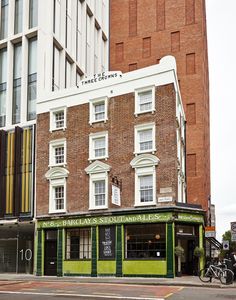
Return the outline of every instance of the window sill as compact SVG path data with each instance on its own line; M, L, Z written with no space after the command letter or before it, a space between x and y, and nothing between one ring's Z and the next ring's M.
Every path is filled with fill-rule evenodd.
M103 206L105 207L90 207L89 210L101 210L108 209L108 206Z
M136 117L138 117L138 115L148 113L154 114L156 111L156 109L151 109L153 110L139 111L135 112L134 115Z
M98 157L90 158L87 160L91 162L97 160L102 160L102 159L106 160L110 157L109 156L106 156L102 157Z
M140 151L136 151L132 153L136 156L140 154L144 154L148 153L155 154L157 150L155 149L151 149L153 150Z
M65 210L57 210L55 211L49 211L49 214L58 214L63 213L64 214L68 212Z
M61 130L65 131L67 127L62 127L58 128L52 128L50 129L50 133L54 132L55 131L60 131Z
M93 124L102 123L107 123L108 119L102 119L100 120L95 120L89 121L89 125L92 126Z
M60 167L64 167L64 169L67 165L66 161L65 163L59 164L54 164L48 165L48 168Z

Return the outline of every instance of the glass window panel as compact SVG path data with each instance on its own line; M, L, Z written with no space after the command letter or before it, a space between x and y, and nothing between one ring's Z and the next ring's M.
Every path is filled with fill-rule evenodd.
M125 227L125 258L130 259L162 259L166 257L166 228L165 224L149 224L147 225L129 225Z
M95 202L95 206L104 206L105 204L105 180L101 180L99 181L95 181L94 184L94 194Z
M79 229L69 229L67 230L66 239L66 259L91 259L91 248L92 250L91 243L91 229L89 228L81 228Z
M37 38L33 38L29 40L28 53L28 117L27 115L28 120L32 120L36 118L36 107L37 87Z
M37 26L38 24L38 0L30 0L29 5L29 28L32 28Z
M140 111L144 111L151 110L152 108L152 92L151 90L149 91L141 92L139 93L139 97Z
M7 49L5 48L0 50L0 84L6 82L7 80Z
M15 45L14 50L14 59L13 84L13 94L12 113L12 123L15 124L20 123L21 101L21 73L22 65L21 61L22 57L22 47L21 43Z
M65 127L64 126L64 111L58 111L60 112L55 112L54 114L55 124L56 126L54 127L59 128Z
M145 130L139 131L139 137L140 151L151 150L153 149L152 133L152 129L147 129L149 130Z
M1 22L0 35L0 39L3 39L7 37L8 31L8 0L2 0L1 3Z
M59 164L64 163L64 146L58 146L60 147L55 147L55 164Z
M140 202L152 202L153 200L153 175L149 175L145 176L141 176L139 177L140 183Z
M7 76L7 50L6 48L0 50L0 127L4 127L6 124L6 94L7 82L6 84Z
M94 104L94 108L95 120L104 120L105 118L105 103L103 102L99 102L101 103L96 103Z
M15 0L15 24L14 33L16 34L22 32L23 16L23 0Z
M60 210L64 209L64 186L58 186L54 188L54 198L55 208L56 210Z
M105 156L105 137L101 137L101 138L94 139L94 147L95 157L100 157Z

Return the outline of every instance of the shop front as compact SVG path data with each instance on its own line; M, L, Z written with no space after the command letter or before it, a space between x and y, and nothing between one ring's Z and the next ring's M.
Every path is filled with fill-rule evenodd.
M194 242L202 247L202 241L203 213L185 213L173 211L166 211L160 212L155 209L155 212L129 213L121 215L97 216L50 219L42 219L37 221L37 232L36 247L37 251L35 269L36 275L69 276L109 276L174 277L176 272L175 267L174 248L179 238L175 229L179 230L179 225L189 226L193 226L198 229L198 234L194 235ZM192 250L187 247L186 255Z

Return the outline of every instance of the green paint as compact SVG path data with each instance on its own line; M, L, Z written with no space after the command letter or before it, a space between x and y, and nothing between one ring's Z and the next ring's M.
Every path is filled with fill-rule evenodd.
M116 275L117 277L121 277L122 275L122 227L121 225L117 225L116 230Z
M201 248L205 247L203 245L203 234L204 234L203 230L203 226L201 225L199 225L199 247ZM205 257L204 256L200 258L200 260L199 264L200 270L204 268L205 261Z
M127 260L123 262L123 272L124 276L137 275L166 275L166 270L167 266L166 261L152 260L151 261L147 260L140 261L140 260Z
M62 229L58 229L57 238L57 276L59 277L63 276L63 231Z
M103 260L101 261L97 261L97 273L100 275L105 275L105 274L109 275L113 274L114 276L116 273L116 263L117 262L108 260L106 261L107 260Z
M42 253L42 236L43 230L41 229L40 228L37 232L37 268L36 275L38 276L42 276L42 258L43 260Z
M85 274L90 276L91 274L91 261L89 260L84 261L80 260L76 261L68 260L69 261L64 261L63 264L64 275L66 274L68 277L71 273L71 276L75 276L75 274L78 276L84 276Z
M92 227L92 266L91 275L92 277L96 277L97 275L97 252L98 254L97 247L97 229L96 227Z
M126 215L118 216L108 216L92 217L82 218L66 219L62 219L46 221L38 221L38 228L55 228L77 227L101 225L106 225L127 223L149 223L164 222L169 221L172 217L172 212L166 212L165 213L161 213L139 214Z
M171 278L174 277L174 230L173 223L167 223L166 226L166 241L167 241L166 245L167 263L167 277Z
M178 213L178 217L177 221L187 222L194 223L202 223L202 224L204 223L204 219L203 215L192 214L186 213Z

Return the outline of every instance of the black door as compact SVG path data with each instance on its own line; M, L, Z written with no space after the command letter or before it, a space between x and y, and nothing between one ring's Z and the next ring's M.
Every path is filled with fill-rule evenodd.
M188 275L195 275L196 271L197 272L196 268L194 255L193 255L196 242L194 241L196 240L188 240L187 243L187 257L186 266L187 266L186 270Z
M45 256L44 263L45 261L44 270L44 274L50 276L56 276L57 274L57 241L55 240L46 240L45 243Z

